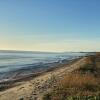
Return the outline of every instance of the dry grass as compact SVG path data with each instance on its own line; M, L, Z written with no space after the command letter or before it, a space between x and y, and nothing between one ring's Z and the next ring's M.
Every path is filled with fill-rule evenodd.
M97 56L96 57L94 56L88 57L88 59L86 61L86 65L81 67L81 68L76 71L73 72L69 74L64 75L63 78L58 81L57 80L56 86L57 84L56 89L54 86L54 90L50 93L47 95L49 95L49 99L48 98L44 100L68 100L66 99L70 96L73 96L97 96L99 95L100 97L100 72L99 74L100 70L100 56L95 55ZM75 99L70 99L73 100ZM82 99L77 99L80 100ZM75 100L77 100L76 98Z
M91 74L82 74L78 73L80 74L76 73L72 73L74 74L69 74L65 76L64 77L63 79L58 82L60 87L63 88L73 88L87 90L94 90L93 87L97 87L95 86L99 85L98 79L96 78Z
M70 96L91 96L89 95L93 96L97 96L100 95L100 85L99 87L100 83L100 78L96 78L95 76L91 74L86 74L74 73L72 74L67 74L63 77L64 78L60 80L56 83L57 87L55 88L54 89L50 94L48 94L49 99L48 98L44 100L68 100L66 98ZM76 98L75 100L77 100Z

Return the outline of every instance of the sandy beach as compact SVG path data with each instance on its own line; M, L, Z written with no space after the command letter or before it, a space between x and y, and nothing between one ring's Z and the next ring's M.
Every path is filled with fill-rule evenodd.
M85 62L87 58L88 57L83 57L79 59L73 61L68 64L65 64L61 66L58 68L56 68L52 70L50 70L46 72L40 74L35 77L34 78L32 74L31 76L24 78L21 82L20 80L22 79L15 80L17 79L13 80L14 81L10 83L5 82L2 84L7 85L8 83L8 87L5 89L3 91L3 88L1 92L0 90L0 100L42 100L42 98L43 94L51 90L53 85L54 85L55 82L54 82L53 78L56 77L57 79L63 77L63 76L65 73L69 73L78 68L82 66L87 62Z

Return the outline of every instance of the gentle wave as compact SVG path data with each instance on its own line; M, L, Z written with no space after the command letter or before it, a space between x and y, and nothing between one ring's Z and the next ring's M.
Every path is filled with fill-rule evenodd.
M21 53L15 52L0 52L0 73L3 72L1 73L5 72L12 71L26 67L31 67L29 66L30 64L35 66L36 65L40 63L45 64L49 63L60 62L65 59L69 59L69 60L77 57L85 55L85 53L42 53L38 52L40 53L30 52L19 52Z

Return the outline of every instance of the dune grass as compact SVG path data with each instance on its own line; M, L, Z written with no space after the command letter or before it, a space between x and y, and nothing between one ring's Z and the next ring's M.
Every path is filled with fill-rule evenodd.
M44 95L43 100L100 100L100 72L99 74L100 70L100 56L91 56L90 58L89 56L86 62L86 65L85 65L73 72L69 74L64 75L62 79L58 80L56 83L56 88L55 86L51 92Z

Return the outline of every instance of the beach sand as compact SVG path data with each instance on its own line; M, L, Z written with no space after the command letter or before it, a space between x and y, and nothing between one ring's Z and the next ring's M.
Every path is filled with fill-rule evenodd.
M58 68L56 68L53 70L46 72L45 72L41 74L36 77L32 77L31 75L31 79L26 78L28 79L27 80L19 81L18 81L14 83L13 84L10 89L10 87L7 87L9 88L2 91L0 91L0 100L42 100L43 95L47 92L51 90L54 83L53 78L53 77L60 78L58 77L63 77L64 74L69 73L82 66L87 62L85 62L87 58L88 57L83 57L79 59L68 64L64 64L64 65Z

